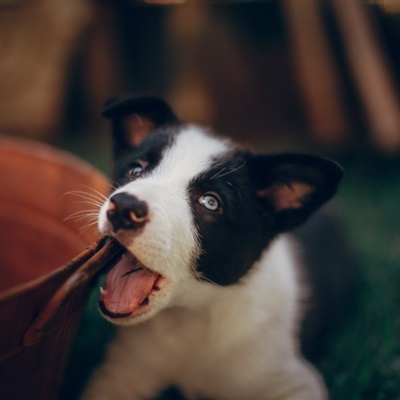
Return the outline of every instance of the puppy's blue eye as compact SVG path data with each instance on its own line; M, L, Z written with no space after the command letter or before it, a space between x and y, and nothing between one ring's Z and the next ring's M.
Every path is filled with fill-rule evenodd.
M205 208L211 211L217 211L220 207L221 206L220 201L217 196L213 194L208 193L203 195L198 199L199 204L203 206Z
M143 173L144 169L143 167L138 164L129 169L127 173L127 177L130 179L134 179L138 177Z

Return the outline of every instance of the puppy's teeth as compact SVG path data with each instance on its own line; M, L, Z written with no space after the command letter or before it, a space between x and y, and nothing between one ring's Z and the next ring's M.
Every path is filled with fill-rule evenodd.
M105 292L104 288L102 287L100 287L100 295L103 296L104 296Z

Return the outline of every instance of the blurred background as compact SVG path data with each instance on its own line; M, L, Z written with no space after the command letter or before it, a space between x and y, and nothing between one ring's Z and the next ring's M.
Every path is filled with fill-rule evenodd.
M86 160L106 173L110 170L108 126L99 116L105 98L118 94L155 94L167 99L181 119L212 126L218 131L246 143L260 151L301 150L332 156L344 165L347 175L331 207L341 221L358 263L355 307L349 307L349 318L332 337L323 356L317 362L326 380L333 399L400 399L400 293L398 289L400 280L400 134L400 1L392 0L369 1L349 0L312 1L308 0L259 1L155 0L132 1L71 0L0 0L0 131L3 136L28 138L66 150ZM82 328L80 354L73 356L72 365L82 378L95 361L82 361L85 341L100 342L106 337L97 333L108 329L89 309L87 318L92 328Z

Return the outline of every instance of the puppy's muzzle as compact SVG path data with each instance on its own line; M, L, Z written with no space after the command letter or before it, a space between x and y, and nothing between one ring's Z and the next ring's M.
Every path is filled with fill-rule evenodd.
M144 226L149 219L149 211L148 204L144 201L142 201L133 195L122 192L114 195L109 199L109 206L107 212L107 217L113 227L114 232L115 232L121 229L126 230L135 230Z

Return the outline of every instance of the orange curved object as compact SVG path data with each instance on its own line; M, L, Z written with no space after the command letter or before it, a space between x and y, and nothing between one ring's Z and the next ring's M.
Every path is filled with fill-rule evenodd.
M93 276L111 260L118 251L118 245L113 241L105 245L94 229L88 229L82 232L79 223L67 218L73 214L81 217L81 210L87 209L93 212L97 206L80 202L89 199L92 204L109 192L109 182L99 171L75 157L46 145L24 140L13 140L0 137L0 384L0 397L8 400L27 399L56 399L71 346L77 330L85 299ZM86 199L66 194L73 191L80 192Z

